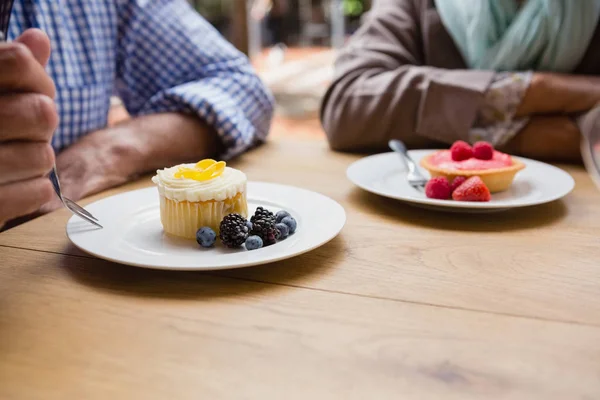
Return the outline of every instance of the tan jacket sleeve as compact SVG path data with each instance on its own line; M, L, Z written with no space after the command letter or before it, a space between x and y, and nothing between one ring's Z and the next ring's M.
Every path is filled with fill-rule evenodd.
M450 143L458 139L466 139L494 73L489 71L442 69L424 65L423 46L417 4L411 0L376 0L370 14L363 25L341 52L335 64L335 78L324 98L321 111L321 119L331 146L334 150L353 151L383 148L389 139L396 138L403 140L410 146L422 146L431 140Z

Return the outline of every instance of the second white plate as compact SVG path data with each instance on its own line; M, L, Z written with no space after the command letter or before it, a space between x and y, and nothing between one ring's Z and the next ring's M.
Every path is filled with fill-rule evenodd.
M355 162L347 169L347 177L360 188L379 195L399 200L418 206L440 210L458 212L496 212L513 208L537 205L553 201L563 197L573 190L575 184L573 178L563 170L548 164L520 157L514 157L526 164L526 168L518 173L510 189L504 192L493 194L491 202L484 202L480 203L430 199L426 197L424 193L415 189L409 185L406 179L406 170L398 154L390 152L366 157ZM409 152L414 161L418 164L422 158L435 150L414 150ZM425 176L430 176L426 170L421 169Z

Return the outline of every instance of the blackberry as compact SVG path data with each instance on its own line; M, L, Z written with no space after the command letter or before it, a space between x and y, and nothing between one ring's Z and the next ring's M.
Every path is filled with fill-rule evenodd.
M220 234L219 236L224 245L231 248L239 247L245 242L248 236L248 229L245 218L238 214L230 214L224 217L220 225Z
M259 236L263 241L264 245L267 246L275 243L279 237L279 231L275 227L275 217L273 213L261 207L258 207L255 213L251 218L253 226L251 233L253 235Z
M266 233L264 240L264 245L267 246L277 243L278 239L279 239L280 235L279 231L274 227L271 229L269 229Z
M250 221L254 224L255 221L258 220L268 219L273 221L274 224L275 222L275 215L270 211L262 207L258 207L255 212L255 214L251 217Z

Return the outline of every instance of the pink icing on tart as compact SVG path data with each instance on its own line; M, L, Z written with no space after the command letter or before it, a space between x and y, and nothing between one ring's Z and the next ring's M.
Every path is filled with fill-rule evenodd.
M485 170L509 167L513 165L513 161L510 155L494 150L492 160L482 160L475 158L459 161L452 160L452 156L450 150L443 150L435 153L429 158L429 163L439 168L451 170Z

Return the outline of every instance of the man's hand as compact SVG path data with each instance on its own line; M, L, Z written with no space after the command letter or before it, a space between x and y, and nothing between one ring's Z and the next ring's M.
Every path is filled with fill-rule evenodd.
M63 195L74 201L77 201L87 196L125 183L131 179L132 169L129 165L130 160L126 157L121 159L117 152L111 151L116 139L113 134L111 128L90 133L71 146L62 151L56 158L57 169ZM60 200L56 196L39 210L41 214L47 213L62 207Z
M58 118L53 99L55 95L54 83L43 68L50 56L50 42L46 35L38 30L29 30L13 43L0 43L0 111L0 228L7 220L33 212L53 197L53 191L50 181L43 176L52 168L54 161L54 152L49 142L58 124Z

